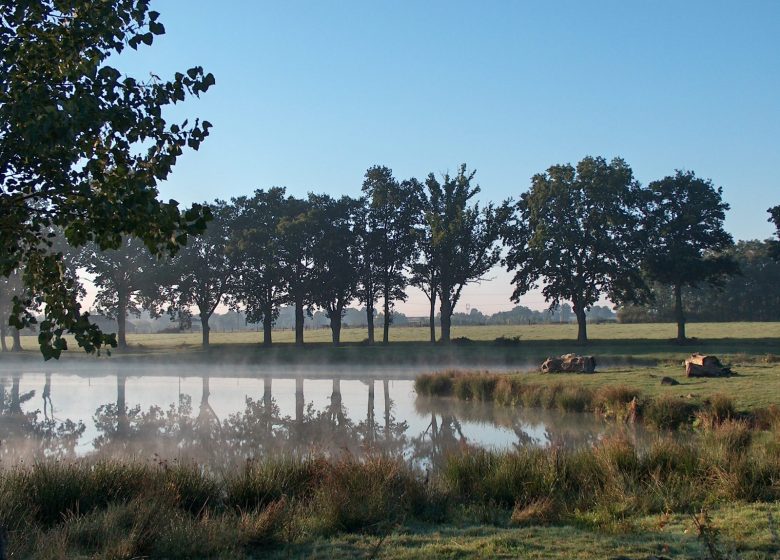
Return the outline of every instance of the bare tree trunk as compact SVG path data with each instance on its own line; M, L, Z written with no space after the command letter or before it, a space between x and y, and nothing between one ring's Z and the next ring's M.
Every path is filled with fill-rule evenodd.
M375 336L374 315L374 310L373 301L368 301L366 309L367 316L368 336L368 344L374 344L375 340Z
M436 297L436 291L432 288L430 300L429 329L430 327L430 342L435 344L436 340L435 315Z
M342 324L342 320L341 309L337 308L331 315L330 320L330 325L332 333L332 341L334 346L340 346L340 335Z
M675 317L677 324L677 341L686 341L686 321L682 301L682 287L679 283L674 286L675 304Z
M6 338L7 334L6 330L6 326L3 322L3 324L0 324L0 351L5 352L9 351L8 350L5 338Z
M270 304L265 309L263 315L263 346L271 346L272 344L273 313Z
M298 298L295 302L295 345L304 345L304 314L303 303L302 299Z
M122 349L127 348L126 335L127 296L122 289L118 295L117 319L118 327L117 331L118 347Z
M206 348L209 346L210 338L210 334L209 319L208 315L201 311L200 315L202 331L202 347Z
M452 309L449 297L442 297L440 306L441 314L441 335L440 340L443 342L449 342L451 338L451 323ZM448 290L441 289L443 294L448 293Z
M10 327L12 338L12 345L11 352L21 352L22 350L20 332L18 328L14 327Z
M578 331L577 342L582 344L587 343L587 329L586 316L585 309L578 304L574 304L574 311L577 319L578 327Z
M383 337L383 343L388 345L389 341L389 330L392 319L390 312L390 308L389 293L388 289L384 289L384 314Z

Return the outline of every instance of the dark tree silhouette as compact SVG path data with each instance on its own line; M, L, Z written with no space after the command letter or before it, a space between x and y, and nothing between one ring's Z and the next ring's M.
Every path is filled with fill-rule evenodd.
M165 107L206 91L215 81L199 67L177 74L169 81L155 78L145 82L123 75L107 62L128 46L150 45L165 30L146 0L72 1L22 0L0 4L0 141L0 277L22 269L25 285L42 306L46 319L40 326L40 347L45 358L58 357L66 345L62 336L65 328L87 352L115 342L90 323L74 295L77 289L71 277L62 272L60 253L48 250L50 228L60 227L74 247L93 241L102 249L118 249L126 235L135 235L153 252L176 251L190 233L201 231L209 214L196 205L182 214L175 201L159 202L157 184L166 178L186 146L195 149L208 134L209 122L169 126L162 114ZM10 319L18 329L32 319L17 309Z
M97 290L95 302L98 311L110 318L117 319L117 340L119 348L126 348L126 321L128 314L140 316L144 304L142 300L149 300L157 296L157 280L155 267L159 266L154 256L150 253L139 239L131 237L126 239L121 248L102 251L93 243L84 247L81 253L80 262L87 272L93 275L93 282Z
M677 339L681 341L686 339L685 326L686 321L681 293L685 286L694 287L702 283L721 284L727 276L738 272L738 267L734 259L723 252L733 244L732 238L723 227L726 212L730 206L722 201L722 188L714 186L711 181L697 178L693 171L678 171L674 174L649 184L646 229L649 235L649 242L644 261L644 269L650 279L672 287L674 291L675 320L677 324Z
M314 257L315 229L312 223L311 209L308 201L290 197L286 201L287 211L278 224L279 236L279 262L283 268L283 275L284 281L287 286L287 301L295 306L295 343L301 346L304 342L304 315L306 307L313 303L312 290L315 273L314 266Z
M284 267L281 261L282 247L279 225L281 221L296 204L285 196L285 189L275 187L267 191L257 190L252 198L242 197L233 200L237 214L231 249L236 264L237 278L235 293L237 300L245 306L248 322L263 322L263 344L269 346L272 342L272 329L279 312L279 308L286 300L287 287Z
M415 255L416 227L419 221L419 208L422 195L422 185L415 179L399 182L393 177L391 169L383 166L374 166L367 170L362 189L367 205L367 242L364 248L364 258L371 261L365 272L373 273L370 281L383 298L384 323L383 328L383 343L389 343L389 330L392 319L392 309L395 301L405 301L407 297L405 289L408 283L405 271L413 262ZM373 342L373 316L369 324L369 342ZM367 305L369 298L364 298Z
M778 238L772 242L772 254L775 259L780 261L780 205L779 205L772 208L768 209L770 216L769 221L775 225L776 229L775 236Z
M235 223L235 208L218 199L211 205L203 205L210 208L213 218L202 235L191 238L181 250L169 260L156 266L151 279L159 288L157 300L168 306L168 312L172 317L178 317L180 323L189 323L191 316L191 306L197 307L202 333L202 347L209 346L209 319L219 305L232 299L236 278L236 256L229 251Z
M309 203L311 208L310 221L315 233L315 240L313 245L314 269L312 276L312 302L324 309L330 321L333 345L339 345L342 321L347 306L356 296L358 281L359 259L359 244L353 221L360 207L360 201L345 196L335 200L327 195L309 195Z
M511 271L515 271L513 301L518 302L520 297L543 281L542 292L551 309L557 308L562 301L570 301L578 323L578 342L587 342L586 312L604 293L614 301L640 301L644 296L644 284L639 271L639 260L642 248L641 223L642 198L638 183L634 180L631 168L620 157L608 162L600 157L586 157L574 168L569 164L552 166L548 170L533 177L531 189L522 195L516 206L516 216L503 235L509 250L504 262Z

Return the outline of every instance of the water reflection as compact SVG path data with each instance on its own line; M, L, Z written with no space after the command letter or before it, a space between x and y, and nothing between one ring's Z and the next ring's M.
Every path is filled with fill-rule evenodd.
M176 377L129 377L124 373L115 375L114 395L88 405L94 392L110 391L109 378L74 379L70 377L55 377L55 381L68 381L60 395L53 393L51 373L29 376L30 381L42 382L43 412L33 406L36 389L21 390L21 376L0 377L0 458L5 464L48 456L64 457L88 454L109 456L193 460L217 466L240 464L249 459L284 453L358 454L380 452L403 456L414 463L436 466L451 452L481 445L505 449L544 445L574 447L592 444L608 432L623 428L603 423L592 416L499 407L484 403L469 403L450 399L416 398L411 389L413 382L382 379L344 380L337 378L325 381L297 376L293 382L268 375L256 380L238 380L204 374L199 377L200 401L196 411L192 399L198 397L192 378L178 378L180 388L183 380L191 391L179 389L177 401L166 404L155 385L169 389ZM144 406L128 397L128 382L132 393L151 392L152 405ZM92 414L89 428L76 417L81 414ZM376 402L376 384L382 382L381 403ZM64 406L73 418L57 418ZM314 400L325 400L316 407Z
M87 428L81 421L75 422L69 419L60 420L55 417L51 405L51 393L50 374L46 374L46 382L43 389L44 417L41 419L41 409L23 410L23 405L30 403L36 394L36 390L20 391L21 376L17 375L10 378L0 376L0 461L4 464L13 464L41 456L50 456L61 457L74 455L76 446ZM46 413L47 407L51 413Z

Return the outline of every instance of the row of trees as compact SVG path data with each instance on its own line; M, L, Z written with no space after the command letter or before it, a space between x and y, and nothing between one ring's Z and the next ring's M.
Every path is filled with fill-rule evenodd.
M209 344L209 319L220 304L244 311L248 322L263 324L263 344L272 344L272 329L282 306L294 306L296 344L304 343L304 318L320 308L329 320L333 343L339 345L343 316L354 300L364 305L369 343L374 343L376 305L382 305L382 340L388 343L394 303L405 300L408 286L418 286L429 299L431 340L436 341L437 306L442 341L449 341L453 315L465 285L481 281L491 268L502 261L501 241L507 246L502 263L515 272L513 301L539 286L552 309L571 309L578 322L578 341L587 341L586 313L605 295L621 307L622 320L676 320L679 339L685 339L686 296L696 310L710 308L710 313L694 312L694 318L727 318L724 305L710 305L716 299L713 290L724 286L744 299L751 293L755 302L726 306L744 318L745 305L759 308L759 299L772 300L773 284L762 285L760 271L767 259L778 257L777 241L735 245L722 226L728 206L721 199L721 189L685 171L641 187L624 160L587 157L576 166L557 165L533 177L531 188L515 203L481 206L473 200L479 191L474 173L462 165L456 174L398 181L387 167L375 166L366 171L360 199L313 194L304 199L288 195L284 188L259 189L252 195L204 205L212 217L203 235L194 236L174 255L160 260L138 239L130 236L119 249L102 250L94 243L73 251L58 234L51 243L63 258L65 274L75 279L75 270L85 268L97 288L96 307L102 313L118 320L118 346L126 346L126 317L146 309L157 315L166 312L182 324L190 324L194 311L200 321L203 345ZM19 270L0 287L0 313L7 317L14 296L24 295ZM771 303L756 318L773 318ZM772 221L779 215L777 208L769 210ZM733 279L741 269L751 273ZM742 286L748 276L753 287Z
M212 220L203 234L194 238L172 258L156 262L141 243L131 237L120 250L101 251L91 245L77 255L75 262L93 276L98 293L96 301L99 311L118 318L118 345L126 345L124 317L145 307L159 313L164 309L186 323L193 308L200 319L204 346L209 342L208 320L221 303L244 309L249 322L262 323L264 345L272 343L272 327L282 305L295 306L295 343L303 344L305 315L315 308L323 309L330 322L333 342L339 345L342 319L349 304L356 300L365 306L369 342L374 343L376 304L381 302L383 321L382 341L388 342L394 304L405 299L408 285L419 286L430 300L431 338L435 340L436 303L441 305L441 340L450 340L451 317L465 285L477 281L500 260L499 237L510 211L507 205L482 207L471 199L480 191L464 164L455 175L436 178L432 173L423 184L415 179L397 181L387 167L372 167L367 171L360 199L311 193L305 200L288 195L283 187L256 191L253 196L211 203Z
M142 305L159 313L164 309L186 324L196 308L205 346L209 341L209 318L221 303L245 310L248 322L262 323L264 344L271 345L273 325L283 304L295 308L295 341L303 344L305 315L321 308L329 320L334 344L339 344L342 320L350 302L359 301L365 308L369 342L373 344L376 304L382 302L382 341L388 342L394 302L405 300L408 285L419 287L430 300L431 341L435 341L436 309L438 303L441 340L449 341L452 318L464 286L478 281L501 260L500 240L508 247L502 262L514 273L514 300L540 285L551 309L572 306L580 343L587 340L586 313L605 295L623 308L623 318L650 316L678 322L678 338L685 339L686 308L683 297L696 298L722 286L742 268L754 267L758 246L735 245L722 226L728 206L721 199L722 190L691 172L679 172L642 188L624 160L587 157L576 166L557 165L533 177L531 189L512 207L509 202L482 208L472 200L480 190L464 164L455 175L398 181L386 166L367 170L360 199L311 193L305 200L288 195L282 187L256 191L253 196L210 204L213 219L204 234L194 239L173 258L156 264L142 244L132 239L119 251L99 252L93 248L82 252L78 263L94 275L100 310L119 319L119 345L126 345L124 318L128 312L138 313ZM729 288L748 294L736 279ZM767 242L764 254L774 254L775 245Z

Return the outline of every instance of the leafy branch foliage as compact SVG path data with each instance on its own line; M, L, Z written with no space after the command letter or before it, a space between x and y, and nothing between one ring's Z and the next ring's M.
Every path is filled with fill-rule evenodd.
M181 213L177 201L159 202L157 184L166 178L185 148L197 149L212 126L207 121L169 125L163 116L163 108L205 92L216 80L197 66L166 81L156 77L146 82L124 75L107 63L110 56L148 44L165 31L157 12L149 10L149 0L72 0L66 3L52 0L22 0L0 4L0 275L6 277L20 269L34 302L44 308L45 320L39 324L41 349L45 358L57 357L67 346L62 335L67 329L84 349L92 352L115 342L91 323L76 301L77 285L65 272L62 253L50 251L49 231L59 227L72 247L94 242L100 249L118 249L127 235L137 237L152 253L175 252L192 233L202 231L210 213L198 204ZM18 299L9 322L18 328L35 321Z

